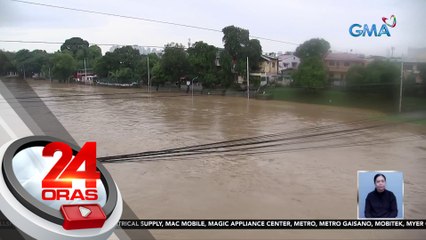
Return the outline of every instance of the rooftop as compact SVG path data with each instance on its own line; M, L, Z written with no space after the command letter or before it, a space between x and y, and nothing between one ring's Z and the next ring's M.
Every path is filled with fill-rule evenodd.
M364 55L359 54L347 53L335 53L331 52L330 54L329 52L325 58L325 60L350 61L361 61L359 62L365 61L365 59Z
M277 59L277 58L265 55L261 55L262 58L267 61L276 61Z

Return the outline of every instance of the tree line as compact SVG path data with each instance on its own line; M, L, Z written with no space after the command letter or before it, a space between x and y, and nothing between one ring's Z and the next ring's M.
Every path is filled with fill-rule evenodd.
M401 62L397 61L391 61L387 59L377 59L368 62L362 65L352 65L346 74L345 84L343 90L358 93L368 93L379 94L383 96L392 98L399 97L399 92L401 76ZM297 47L295 55L300 58L301 62L297 70L292 73L294 81L291 86L300 87L315 92L332 87L329 80L327 67L325 64L324 59L329 52L330 48L330 43L323 39L314 38L307 41ZM416 81L417 75L411 72L407 76L403 76L404 80L403 88L405 94L416 96L426 94L426 83L418 84ZM417 63L418 76L426 82L426 63Z
M39 73L46 78L50 76L60 81L65 81L70 79L76 71L86 68L91 69L100 79L120 83L130 83L135 82L146 85L148 81L148 70L151 84L159 86L167 82L179 84L181 79L188 80L195 78L207 88L229 88L236 84L238 76L246 77L247 59L249 60L249 72L258 72L262 53L262 47L258 39L249 39L249 30L233 26L228 26L222 29L224 48L218 48L202 41L196 42L187 48L181 44L171 42L165 45L163 50L160 54L152 53L145 56L131 46L123 46L103 55L100 47L96 45L90 45L88 41L78 37L67 39L56 53L48 53L43 50L36 50L30 51L25 49L14 52L0 51L0 75L4 75L10 72L16 72L22 77L31 77L34 73ZM300 58L301 62L298 68L290 74L294 80L292 86L306 89L314 92L331 86L328 75L327 67L324 62L324 58L330 51L330 43L323 39L315 38L306 41L298 46L295 51L295 55ZM352 66L349 70L346 77L346 89L353 91L376 91L391 95L395 93L400 75L400 64L382 60L372 62L365 66ZM426 80L426 65L419 65L420 76ZM416 85L414 76L408 76L408 87Z
M197 78L206 87L231 87L238 75L244 76L246 72L246 61L248 57L250 71L256 71L261 60L262 48L260 42L256 39L249 39L249 30L233 26L228 26L223 29L223 38L224 48L221 49L202 41L196 42L187 48L177 43L169 43L164 46L164 50L159 54L152 53L147 55L143 55L131 46L123 46L103 55L100 47L96 45L90 45L88 41L78 37L67 39L55 53L48 53L43 50L37 50L31 51L24 49L14 52L0 51L0 75L5 75L10 72L16 72L22 77L30 77L37 73L46 78L50 76L62 82L69 80L77 70L81 70L85 68L91 69L99 78L120 83L127 83L136 82L147 85L148 77L148 67L150 72L150 77L152 85L159 85L168 82L177 82L181 79Z
M78 69L84 68L85 63L86 61L86 67L93 67L102 56L101 49L99 46L95 45L89 46L89 43L81 38L76 37L67 40L62 44L60 50L54 53L48 53L44 50L35 50L31 51L24 49L14 52L0 51L0 75L4 75L10 72L17 72L22 77L32 77L35 73L46 77L50 75L61 81L65 81Z

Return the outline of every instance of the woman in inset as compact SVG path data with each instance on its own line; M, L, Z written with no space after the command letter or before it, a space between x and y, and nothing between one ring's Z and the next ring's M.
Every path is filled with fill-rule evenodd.
M375 190L369 193L366 199L365 204L365 218L396 218L398 214L396 197L392 192L385 189L386 185L386 178L384 175L379 173L374 176Z

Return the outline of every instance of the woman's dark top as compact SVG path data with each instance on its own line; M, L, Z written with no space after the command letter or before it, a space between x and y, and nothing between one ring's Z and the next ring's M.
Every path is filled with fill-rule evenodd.
M396 218L398 212L397 207L397 203L395 195L392 192L385 189L382 193L375 190L369 193L366 199L365 206L365 218Z

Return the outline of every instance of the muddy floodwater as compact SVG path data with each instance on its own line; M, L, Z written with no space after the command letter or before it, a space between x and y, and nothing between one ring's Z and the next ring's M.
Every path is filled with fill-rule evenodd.
M357 170L393 170L402 171L404 175L404 217L410 219L423 219L426 215L426 126L409 123L363 130L351 135L335 135L325 138L306 137L294 142L273 147L272 151L248 150L219 154L207 154L133 162L109 163L105 164L117 183L124 199L141 219L317 219L357 219ZM45 103L80 145L87 141L97 141L98 156L104 156L151 151L273 134L286 136L289 132L323 126L338 126L350 128L353 121L382 117L383 113L367 110L264 100L250 100L240 97L229 97L206 95L191 97L191 94L167 92L148 94L144 89L120 89L80 85L52 84L41 81L30 81L30 84L39 96L45 97ZM255 230L243 231L229 230L201 231L179 230L152 230L151 234L158 239L369 239L425 239L426 232L418 230L316 230Z

